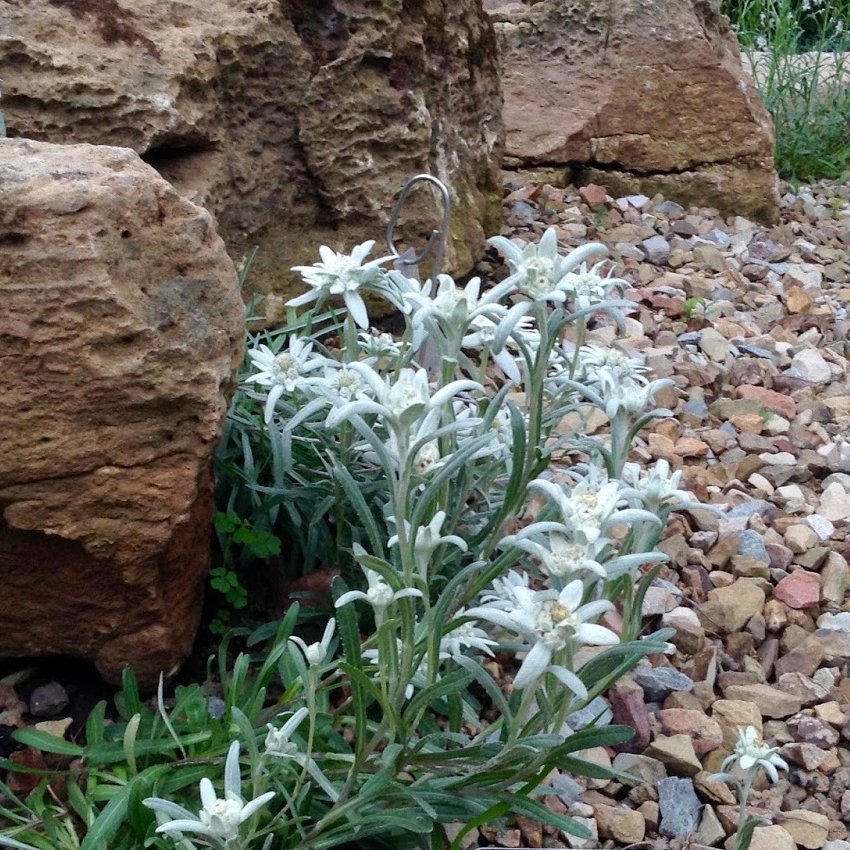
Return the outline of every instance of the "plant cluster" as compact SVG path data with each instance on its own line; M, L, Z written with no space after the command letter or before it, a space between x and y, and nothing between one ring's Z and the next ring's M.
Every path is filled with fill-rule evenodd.
M850 3L845 0L725 0L723 9L730 17L750 66L756 86L774 122L776 133L776 162L780 175L797 180L842 177L850 164L850 150L846 142L850 128L850 68L846 55L850 49Z
M571 718L647 654L666 651L665 633L641 636L641 598L666 557L655 549L671 510L690 503L664 461L645 471L627 460L638 430L669 411L655 408L654 396L670 382L651 380L640 357L586 343L591 322L622 323L624 281L609 274L602 245L590 244L562 256L552 228L535 244L519 245L500 236L490 242L505 255L511 274L488 290L475 277L462 287L446 274L423 283L386 268L389 258L367 261L373 242L344 255L323 246L320 263L299 269L309 290L291 306L313 306L284 329L251 336L248 371L231 422L232 469L242 472L218 529L269 553L255 513L288 517L303 550L349 559L354 569L333 585L334 614L315 635L303 630L296 604L280 622L258 629L232 664L227 639L219 652L217 694L196 685L178 688L173 702L142 703L128 672L116 722L105 725L102 704L89 720L85 747L32 730L16 732L19 741L68 760L60 788L53 781L6 811L13 826L0 832L0 846L27 848L83 847L260 850L362 846L460 847L468 831L514 811L582 836L583 827L540 801L553 768L597 777L616 774L582 760L581 750L630 739L629 727L573 728ZM403 316L404 332L394 339L371 329L367 303L382 297ZM592 409L603 410L611 426L603 437L584 434L583 423ZM331 296L343 299L342 316L320 312ZM464 824L449 843L442 826ZM259 445L266 483L256 478ZM240 499L252 500L248 517L238 511Z
M736 788L739 801L738 829L736 833L735 850L748 850L756 827L766 822L766 820L748 815L747 804L751 789L760 769L764 770L769 780L775 785L779 780L778 769L788 770L788 765L778 754L779 747L771 747L764 742L756 728L750 725L739 729L738 738L733 751L721 764L721 772L708 777L709 781L728 782Z

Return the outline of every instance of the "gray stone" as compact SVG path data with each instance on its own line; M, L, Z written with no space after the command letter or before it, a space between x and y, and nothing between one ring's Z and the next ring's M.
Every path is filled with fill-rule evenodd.
M664 837L685 838L695 833L698 829L702 805L694 789L693 781L689 778L671 777L657 781L656 786L658 792L661 820L659 831Z
M605 726L611 723L613 715L610 706L601 696L596 696L592 701L582 708L568 716L566 722L575 731L586 728L592 724L598 726Z
M729 509L724 516L729 517L749 517L757 513L763 513L770 510L772 507L771 503L763 499L754 499L754 500L736 505Z
M751 529L747 529L741 532L738 552L740 555L755 559L766 563L770 563L770 557L768 553L762 537L757 531Z
M640 665L632 672L632 678L643 688L647 701L660 701L674 691L692 691L694 687L694 681L684 674L672 668L664 667L653 667L646 665Z
M670 245L664 237L659 235L655 235L641 242L640 247L645 253L649 262L658 265L665 264L670 253Z
M35 717L51 717L57 715L66 709L69 704L69 697L63 686L55 681L35 688L30 696L29 705L29 713Z

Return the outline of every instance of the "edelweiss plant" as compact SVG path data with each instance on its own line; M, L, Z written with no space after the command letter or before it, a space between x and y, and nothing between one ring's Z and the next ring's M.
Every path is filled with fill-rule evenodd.
M551 811L540 798L551 770L607 772L580 759L582 749L628 740L633 730L615 726L571 731L568 717L600 694L643 656L665 649L665 633L640 637L640 594L666 557L653 549L669 512L688 501L666 463L646 471L627 465L628 450L640 426L670 412L655 408L653 397L666 383L651 380L638 357L585 344L594 321L622 324L624 280L611 276L598 243L562 255L552 228L534 245L520 246L499 236L490 241L507 257L510 275L490 289L475 277L463 287L447 275L423 283L386 268L388 258L366 261L374 244L365 242L346 255L323 246L319 264L297 267L310 290L290 306L315 305L281 331L254 334L225 449L234 486L226 507L256 528L259 510L297 558L342 569L333 587L335 617L311 636L295 633L299 608L248 638L250 652L230 664L227 640L221 648L215 709L198 688L181 694L169 711L161 695L157 712L126 696L122 721L109 728L109 747L93 722L89 747L73 749L96 777L110 758L133 759L129 783L111 785L111 803L88 820L99 839L126 821L137 846L210 846L227 850L320 849L369 838L383 846L459 849L468 831L513 811L583 836L581 824ZM366 295L384 298L404 320L404 331L392 339L370 327ZM607 413L608 439L587 440L564 425L590 404ZM462 823L451 843L444 839L443 824ZM625 626L599 620L619 608ZM21 738L45 748L45 736L28 733ZM14 835L18 845L35 834L25 826ZM250 777L251 800L242 797L242 775Z
M730 782L736 787L740 806L737 835L735 850L747 850L752 840L754 829L765 821L761 818L747 816L747 803L752 786L760 768L764 770L770 780L774 784L778 782L778 769L788 770L788 765L778 754L779 747L770 747L762 739L755 727L749 726L739 729L739 738L735 745L734 752L722 762L720 773L711 775L709 781Z

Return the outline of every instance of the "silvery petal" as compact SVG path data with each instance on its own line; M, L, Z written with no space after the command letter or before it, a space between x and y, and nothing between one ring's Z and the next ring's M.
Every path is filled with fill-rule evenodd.
M576 674L560 665L553 665L548 668L548 672L552 673L560 681L573 692L575 696L582 700L587 698L588 694L586 687Z
M320 291L316 289L311 289L311 290L298 297L291 299L286 302L286 307L296 307L303 306L316 300Z
M513 681L514 687L522 689L533 683L545 672L551 661L552 651L539 640L528 653Z
M225 767L225 779L224 784L225 794L232 794L237 797L241 797L241 788L242 782L239 762L240 746L239 742L235 740L231 743L226 760Z
M344 299L347 309L357 325L364 330L368 330L369 326L369 319L367 310L364 302L358 291L345 291Z
M161 812L173 820L180 819L192 820L196 817L192 812L171 801L160 798L147 798L142 801L144 805L156 812Z
M268 802L275 796L275 792L269 791L250 801L244 806L240 815L240 824L245 822L250 817L264 805Z
M586 623L582 623L576 629L576 635L581 642L587 644L600 646L605 645L615 645L620 643L619 637L611 630L599 625Z
M270 389L264 408L264 420L267 425L270 423L274 415L275 407L278 401L284 393L284 386L277 384Z
M203 777L200 781L199 788L201 801L204 808L208 809L212 807L217 799L214 788L211 781L207 777Z
M353 590L342 594L335 602L334 607L339 608L356 600L364 600L368 602L369 600L368 596L364 592L357 590Z
M155 831L158 833L185 832L189 832L212 837L213 833L198 819L190 820L174 820L157 827Z

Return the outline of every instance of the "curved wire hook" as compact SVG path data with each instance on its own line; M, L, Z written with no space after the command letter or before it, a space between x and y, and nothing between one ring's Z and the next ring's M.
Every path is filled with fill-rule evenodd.
M389 251L396 260L397 265L414 267L434 253L432 278L436 279L441 270L449 227L451 200L449 189L438 179L428 174L422 173L412 177L405 183L391 212L386 234ZM441 195L443 214L440 228L432 231L425 246L420 253L416 254L410 249L401 254L394 243L394 232L397 225L401 210L411 189L418 182L428 182L436 186Z

